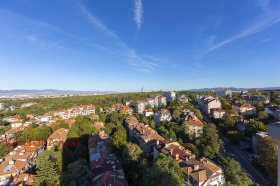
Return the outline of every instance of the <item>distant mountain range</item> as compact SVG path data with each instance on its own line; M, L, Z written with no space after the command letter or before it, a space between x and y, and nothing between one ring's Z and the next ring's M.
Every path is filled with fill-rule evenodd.
M113 94L118 92L110 91L84 91L66 90L49 89L39 90L35 90L19 89L16 89L12 90L0 90L0 95L19 95L23 94L28 95L42 95L59 94Z
M221 89L227 89L233 91L246 91L251 88L243 88L227 87L229 88L221 87L217 87L215 88L208 88L194 89L184 90L187 91L217 91ZM280 87L265 87L263 88L256 88L254 89L265 90L279 90L280 88Z

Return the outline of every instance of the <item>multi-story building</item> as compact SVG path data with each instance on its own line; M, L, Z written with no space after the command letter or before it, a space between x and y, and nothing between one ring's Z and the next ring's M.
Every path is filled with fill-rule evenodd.
M254 106L258 104L258 102L260 102L264 104L268 104L270 101L268 98L262 95L258 96L250 96L242 95L239 97Z
M200 104L202 108L203 112L208 113L206 114L210 114L211 110L212 109L217 108L221 108L221 103L218 98L217 98L210 96L205 96L207 97L203 97L201 100L201 103Z
M34 178L37 178L38 176L33 174L25 173L21 173L21 174L14 178L11 183L10 185L13 186L30 186L34 185Z
M228 95L231 97L232 97L232 91L231 90L221 89L216 92L216 96L220 97L224 97Z
M111 147L112 141L111 141L109 136L103 131L100 132L100 133L89 137L88 146L90 163L90 167L92 178L92 185L95 186L101 186L118 185L127 186L127 183L125 179L125 175L123 171L122 167L115 154L112 154L112 150Z
M4 110L4 103L0 103L0 111L3 110Z
M100 133L89 137L88 146L89 153L90 157L92 157L96 156L96 153L103 153L108 151L111 152L111 148L109 144L113 143L112 142L109 135L107 135L104 131L100 131Z
M256 113L256 108L249 103L247 102L237 102L233 104L232 105L232 109L237 111L239 114L244 115L251 115Z
M146 109L147 103L145 100L141 100L136 102L135 101L135 105L134 103L136 113L141 114L143 114L144 110Z
M85 115L95 114L95 106L93 105L88 105L84 106L72 107L66 110L64 110L52 111L44 114L44 116L58 116L65 120L66 119L68 119L72 117L77 117L78 115L87 116Z
M52 133L47 140L47 147L48 151L50 149L57 144L60 146L61 145L63 145L68 135L69 131L69 129L61 128L57 130Z
M211 108L212 117L216 119L220 119L225 115L226 111L220 108L213 108L212 110Z
M195 137L200 137L203 133L203 126L204 126L202 122L196 117L194 113L189 110L184 110L183 113L183 118L185 122L186 125L188 125L189 131L189 133L193 135Z
M171 121L172 119L172 117L170 111L166 109L162 109L160 110L156 113L153 115L153 119L158 126L162 121Z
M144 123L139 123L136 118L130 117L131 118L126 118L125 122L127 130L128 130L129 136L131 139L133 138L137 140L139 146L143 151L144 154L148 156L153 155L153 147L157 142L158 141L163 139L155 130L151 128L147 125L142 124Z
M164 92L164 96L166 97L168 103L169 102L177 100L176 99L176 93L172 91L168 92Z
M158 105L159 107L165 105L166 107L166 97L164 96L159 96L158 99Z
M162 140L157 143L154 147L154 159L161 153L167 156L171 156L178 163L184 174L184 181L186 185L192 186L213 185L219 186L225 184L225 180L222 168L210 160L204 157L200 158L191 153L191 151L187 150L182 146L172 140Z
M43 150L44 146L44 142L42 141L32 141L34 142L29 142L21 146L17 146L14 150L1 159L0 166L0 185L7 185L10 181L11 183L12 179L18 176L22 173L29 170L34 166L36 158Z

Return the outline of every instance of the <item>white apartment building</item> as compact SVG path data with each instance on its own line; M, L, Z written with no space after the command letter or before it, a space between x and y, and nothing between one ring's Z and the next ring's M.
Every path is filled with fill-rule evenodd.
M164 95L166 98L168 103L169 102L176 100L176 93L172 91L168 92L165 92Z
M232 97L232 91L231 90L221 89L222 90L218 90L216 93L216 96L220 97L224 97L228 95L231 97Z
M163 121L171 121L172 119L172 117L170 111L166 109L161 109L161 110L154 114L153 117L154 122L155 120L156 125L158 125Z

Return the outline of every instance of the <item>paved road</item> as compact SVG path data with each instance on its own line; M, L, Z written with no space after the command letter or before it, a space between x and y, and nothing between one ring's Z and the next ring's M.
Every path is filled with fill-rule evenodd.
M225 157L229 157L234 159L240 163L241 165L242 170L251 178L255 186L256 182L257 183L261 186L266 186L270 183L269 182L262 174L258 172L258 170L254 168L252 164L249 160L247 155L244 150L240 149L239 145L234 145L229 142L231 141L221 134L219 134L220 138L224 141L225 145L224 145L226 152L221 154ZM211 119L207 115L203 114L204 120L208 122L208 123L212 123Z

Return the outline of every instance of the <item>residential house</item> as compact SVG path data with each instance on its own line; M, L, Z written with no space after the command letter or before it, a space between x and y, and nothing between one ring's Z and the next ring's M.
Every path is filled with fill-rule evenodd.
M187 185L197 186L208 185L216 185L216 186L225 184L225 180L222 168L210 160L204 157L200 158L193 154L192 154L190 150L187 150L182 146L172 140L162 140L157 143L154 147L154 159L161 153L167 156L171 156L178 163L184 174L184 183Z
M157 142L158 141L163 139L155 130L151 128L147 125L142 124L144 123L140 123L135 119L137 118L126 118L125 123L128 130L129 136L131 139L133 138L137 140L139 146L143 151L144 154L148 156L151 155L153 155L153 147Z
M115 154L109 154L103 153L100 157L96 158L96 160L91 161L90 167L92 176L93 177L92 182L92 186L127 186L128 184L126 180L125 179L125 175L122 168L121 164L117 158Z
M220 97L224 97L228 95L230 96L228 97L232 97L232 91L231 90L221 89L217 91L216 92L216 96Z
M24 126L22 126L20 127L6 131L4 134L4 136L13 136L14 134L15 133L19 131L23 131L28 127Z
M28 102L30 103L25 103L21 105L21 108L27 107L37 104L37 102Z
M164 96L166 97L168 103L169 102L177 100L176 99L176 93L172 91L168 92L164 92Z
M250 96L243 95L239 96L239 97L247 102L249 102L251 105L256 106L258 102L260 102L264 104L268 104L270 101L268 98L262 95L258 96Z
M18 109L18 107L11 105L13 106L9 106L9 109L12 111L14 111Z
M253 96L258 94L259 92L259 90L257 89L248 89L247 93L248 93Z
M101 122L96 122L92 125L99 131L102 129L100 128L105 128L104 124Z
M39 176L32 174L26 173L22 173L16 177L11 181L10 185L13 186L33 186L34 184L34 178L36 178Z
M162 121L171 121L172 119L172 117L170 111L166 109L162 109L160 110L156 113L153 115L153 119L158 126Z
M213 108L212 110L211 108L212 117L216 119L220 119L224 116L226 111L221 108Z
M266 107L265 110L267 113L277 119L280 119L280 106L278 105L271 105L273 106Z
M88 147L90 158L91 159L96 156L96 153L98 153L100 154L108 151L111 152L111 146L112 142L109 135L107 135L104 131L100 131L100 133L95 135L90 136L89 139L88 143Z
M260 139L265 137L269 136L268 133L269 132L258 131L260 132L256 132L258 133L252 135L252 149L255 154L257 154L257 144Z
M107 110L106 113L109 113L115 111L122 114L126 114L131 115L132 113L132 109L124 105L120 104L115 104L117 105L114 105Z
M178 99L181 104L181 105L185 105L188 101L188 100L184 94L183 94L179 96Z
M204 126L202 122L196 117L194 113L189 110L184 110L183 113L183 118L185 122L184 123L188 126L189 130L189 133L193 135L195 137L200 137L203 133L203 126Z
M68 119L63 121L65 122L65 123L69 125L70 129L74 123L75 125L76 120L74 119Z
M236 102L232 104L232 109L237 111L239 114L244 115L251 115L256 113L256 108L249 103L247 102Z
M63 145L66 139L69 132L69 129L61 128L57 130L52 133L47 140L47 149L49 150L54 146L57 144L60 146L61 145Z
M97 121L101 118L97 115L93 115L88 118L92 121Z
M153 115L153 111L149 109L147 109L144 111L144 115L147 119L148 117Z
M0 185L6 185L12 181L12 179L29 170L33 167L34 167L36 158L43 150L44 146L44 142L42 141L34 141L25 144L21 146L17 146L13 151L9 153L4 157L0 160Z
M23 120L17 120L19 121L15 121L11 123L11 129L13 129L23 126Z
M207 97L203 97L201 100L201 104L200 104L204 113L210 114L211 110L212 109L217 108L221 108L221 103L218 98L217 98L210 96L205 96Z

